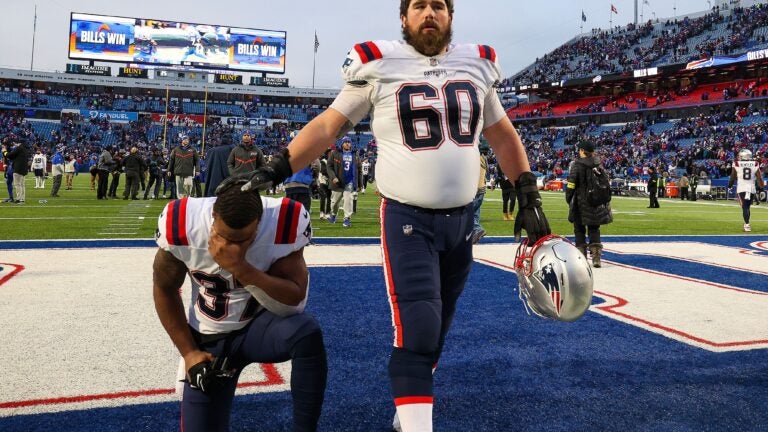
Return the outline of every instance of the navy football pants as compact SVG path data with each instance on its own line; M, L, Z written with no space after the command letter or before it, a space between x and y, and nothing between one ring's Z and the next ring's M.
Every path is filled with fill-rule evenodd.
M453 318L457 301L462 292L472 264L472 247L473 209L471 203L460 208L440 210L418 208L383 198L381 208L382 244L386 287L392 313L392 321L394 329L394 345L389 367L389 374L396 405L432 397L432 368L439 358L445 338Z
M238 370L236 375L221 391L204 393L185 383L181 411L182 419L181 428L182 432L207 431L228 431L230 412L238 378L244 367L252 363L275 363L292 360L291 390L294 404L294 431L315 431L323 400L327 374L326 355L319 326L313 317L305 313L282 318L262 309L246 328L228 341L224 339L201 345L201 349L211 353L216 357L225 356L229 357L229 367ZM265 412L256 415L270 415Z

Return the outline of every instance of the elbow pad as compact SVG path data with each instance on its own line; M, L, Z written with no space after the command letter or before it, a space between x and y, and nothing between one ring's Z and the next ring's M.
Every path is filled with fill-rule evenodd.
M308 296L308 287L304 299L297 305L293 306L284 304L274 299L260 288L254 285L248 285L244 287L262 306L271 312L281 317L285 317L302 313L305 308Z

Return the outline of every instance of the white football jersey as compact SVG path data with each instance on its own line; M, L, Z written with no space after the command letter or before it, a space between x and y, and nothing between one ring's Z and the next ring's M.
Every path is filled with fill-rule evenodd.
M261 307L247 290L226 271L221 269L208 253L208 242L213 219L212 214L215 197L203 198L187 198L171 201L159 216L156 238L158 246L172 254L187 266L192 288L192 295L188 313L189 324L202 334L227 333L244 327ZM310 241L311 233L309 214L300 203L288 199L262 197L264 212L258 227L256 238L247 251L246 258L256 269L267 271L275 261L302 248Z
M737 182L737 193L746 192L752 194L756 193L755 182L757 174L760 169L759 163L756 161L742 161L736 160L733 164L733 168L736 172Z
M33 155L33 157L31 167L33 169L44 169L46 168L47 160L46 156L38 153L38 154Z
M486 121L490 126L505 116L494 87L501 76L494 50L488 46L471 44L451 45L447 52L433 57L424 56L404 41L377 41L358 44L350 51L342 69L343 78L350 86L370 86L369 106L372 130L378 145L376 172L377 188L383 196L404 203L426 208L450 208L466 205L472 201L476 193L480 167L479 161L478 139ZM333 108L338 110L355 124L362 118L334 102ZM490 115L483 110L490 103L496 104Z

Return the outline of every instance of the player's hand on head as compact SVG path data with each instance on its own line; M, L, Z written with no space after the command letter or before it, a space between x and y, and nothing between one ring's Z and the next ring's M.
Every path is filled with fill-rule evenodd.
M514 230L515 239L519 241L522 234L522 229L526 232L529 242L535 242L540 238L551 233L550 226L542 208L542 201L538 189L536 178L531 172L522 173L515 184L519 208L515 221Z
M265 190L281 183L287 178L291 176L293 172L289 162L290 156L288 149L286 148L279 153L273 156L271 160L266 166L258 168L249 174L250 178L249 182L242 186L242 190L246 191L254 189Z
M249 175L248 182L243 185L243 190L245 191L255 189L262 191L269 189L276 183L276 177L274 169L269 166L265 166L252 171Z

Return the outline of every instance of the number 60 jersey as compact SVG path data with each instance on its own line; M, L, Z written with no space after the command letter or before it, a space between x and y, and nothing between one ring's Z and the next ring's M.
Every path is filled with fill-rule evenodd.
M252 319L260 306L248 291L228 272L219 268L208 252L208 244L213 218L212 214L215 197L205 198L187 198L171 201L160 214L156 235L156 242L160 248L169 252L187 266L192 288L188 314L189 325L202 334L227 333L242 328ZM256 238L246 252L246 260L259 270L267 271L275 261L300 249L308 243L311 237L309 214L300 203L286 198L281 199L262 197L264 212L258 226Z
M378 146L376 173L377 188L386 198L425 208L451 208L466 205L475 197L480 171L478 137L483 128L494 124L506 115L494 88L501 75L494 50L490 46L469 44L451 45L445 53L431 57L425 56L403 41L377 41L358 44L349 53L342 67L342 74L347 84L331 106L355 125L370 112L372 130Z

